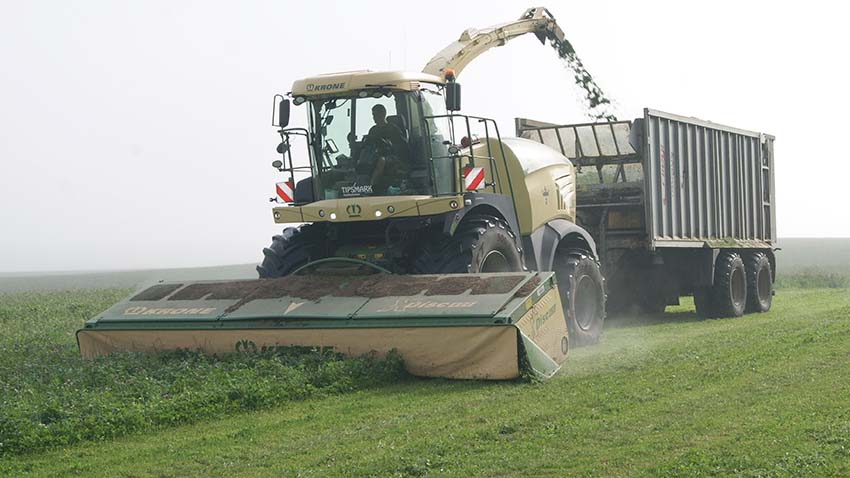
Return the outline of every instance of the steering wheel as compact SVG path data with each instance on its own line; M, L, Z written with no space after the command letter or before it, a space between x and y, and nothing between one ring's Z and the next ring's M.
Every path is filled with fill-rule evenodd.
M359 153L355 166L356 180L358 184L371 184L373 187L377 187L385 173L386 163L394 151L391 142L384 138L375 138L371 139L367 136ZM380 159L384 160L383 164L379 169Z
M368 135L359 153L357 163L357 169L359 173L364 168L373 169L378 159L389 156L393 151L392 143L386 138L369 139Z

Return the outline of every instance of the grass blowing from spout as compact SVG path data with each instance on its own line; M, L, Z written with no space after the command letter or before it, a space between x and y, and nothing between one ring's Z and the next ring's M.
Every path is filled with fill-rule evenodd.
M588 117L594 120L617 121L617 117L611 110L613 104L596 82L581 60L578 56L574 48L568 40L558 41L556 38L551 44L565 64L573 73L575 84L583 90L585 95L584 99Z

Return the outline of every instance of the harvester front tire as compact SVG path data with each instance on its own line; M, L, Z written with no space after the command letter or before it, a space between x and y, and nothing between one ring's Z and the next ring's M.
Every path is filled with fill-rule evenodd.
M748 255L745 267L747 279L747 312L768 312L772 304L773 286L773 282L772 271L769 258L765 253L759 251Z
M553 269L556 274L561 301L564 308L570 344L576 346L585 346L597 343L602 332L605 315L606 296L604 281L598 262L588 255L582 252L566 252L556 256Z
M256 269L260 278L273 278L286 276L313 259L314 241L310 241L310 225L306 225L298 227L289 227L284 229L280 235L273 236L272 243L269 247L263 249L264 258L262 262Z
M418 252L414 265L414 273L421 274L471 273L494 272L514 272L523 270L521 251L517 246L516 237L504 219L489 215L477 214L473 216L468 216L460 223L452 237L442 241L425 243Z
M739 317L743 315L747 301L747 278L743 260L737 252L729 251L724 251L719 256L716 262L714 284L710 291L710 312L712 317Z

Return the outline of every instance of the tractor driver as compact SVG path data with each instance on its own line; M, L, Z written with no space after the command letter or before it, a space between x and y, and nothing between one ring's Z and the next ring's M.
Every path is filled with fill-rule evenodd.
M398 162L403 159L406 143L402 131L394 124L387 122L387 112L385 106L381 104L377 104L372 107L372 115L375 123L370 129L364 140L364 145L369 146L375 150L376 158L371 175L371 183L378 193L383 193L397 176Z
M376 124L369 129L368 136L373 140L381 138L388 140L395 146L404 142L403 135L399 127L386 121L387 113L385 106L381 104L376 104L371 109L373 119Z

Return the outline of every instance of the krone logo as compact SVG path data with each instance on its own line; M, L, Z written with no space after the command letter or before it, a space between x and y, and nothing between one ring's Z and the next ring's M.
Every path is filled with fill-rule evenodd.
M316 91L323 91L341 89L345 88L345 82L336 83L318 84L318 85L311 83L306 85L305 89L309 92Z
M346 211L349 217L360 217L360 216L362 212L362 207L357 204L351 204L346 207Z
M257 345L253 341L247 340L241 340L236 342L235 347L235 351L238 353L257 353Z

